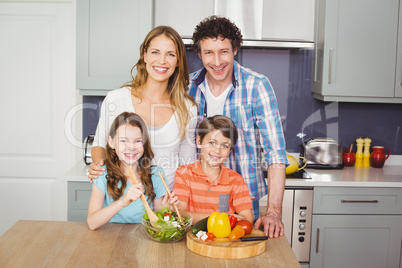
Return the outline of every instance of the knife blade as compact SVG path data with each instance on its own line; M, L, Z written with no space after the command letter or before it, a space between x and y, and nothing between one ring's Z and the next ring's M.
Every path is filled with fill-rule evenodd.
M268 238L268 236L248 236L246 237L241 237L240 239L234 240L230 240L227 238L215 238L214 242L211 243L218 242L241 242L256 241L260 241L267 240Z
M254 241L267 240L268 238L268 236L252 236L248 237L241 237L240 240L243 241Z

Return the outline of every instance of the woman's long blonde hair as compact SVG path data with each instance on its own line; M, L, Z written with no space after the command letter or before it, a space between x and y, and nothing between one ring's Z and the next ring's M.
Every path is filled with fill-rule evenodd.
M152 203L156 196L153 185L151 176L154 175L151 173L152 165L152 160L154 156L153 152L151 148L150 141L146 125L142 118L138 115L134 113L123 112L115 118L110 129L109 135L114 139L117 129L121 126L127 124L141 129L144 152L140 159L138 161L138 167L141 177L141 182L144 186L145 190L145 194ZM106 177L107 181L107 193L115 200L117 200L123 196L127 184L127 180L122 168L123 164L116 153L115 149L111 148L107 142L106 149L106 157L105 164L107 169L107 173ZM121 187L118 187L119 180L121 183Z
M190 119L190 112L186 105L186 101L189 101L195 105L195 103L192 98L187 92L189 81L189 74L186 53L184 44L179 34L172 28L168 26L158 26L150 31L144 40L140 47L140 57L138 61L131 70L131 74L132 80L123 85L124 86L131 87L131 91L134 96L141 99L142 91L141 86L145 84L148 77L148 73L146 69L146 64L144 60L144 54L148 49L151 41L157 36L164 35L173 41L175 45L177 57L178 65L172 75L169 79L167 88L169 95L170 103L172 107L177 113L177 117L176 119L178 123L180 132L180 138L183 139L186 133L186 127ZM133 71L136 67L137 71L137 74L134 79Z

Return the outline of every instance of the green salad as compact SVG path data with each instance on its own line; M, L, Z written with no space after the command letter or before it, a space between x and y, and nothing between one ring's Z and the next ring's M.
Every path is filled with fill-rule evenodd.
M143 217L143 223L145 227L145 230L151 237L154 240L162 242L172 242L180 240L185 236L187 230L191 225L192 221L190 217L187 217L181 214L184 224L182 225L176 212L171 211L168 207L165 207L155 212L158 218L154 226L150 223L148 214L146 212Z

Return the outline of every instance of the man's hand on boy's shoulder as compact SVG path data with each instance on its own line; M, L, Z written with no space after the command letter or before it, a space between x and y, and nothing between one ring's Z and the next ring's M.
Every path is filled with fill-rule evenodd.
M261 217L257 219L254 225L254 228L259 229L262 225L263 227L264 233L271 238L276 238L284 235L284 226L279 215L273 214L268 214L265 216Z
M94 182L93 181L93 179L97 179L98 177L98 175L103 175L103 171L105 171L106 170L102 167L104 164L104 160L100 160L99 162L95 163L91 163L88 170L88 178L90 179L90 183Z

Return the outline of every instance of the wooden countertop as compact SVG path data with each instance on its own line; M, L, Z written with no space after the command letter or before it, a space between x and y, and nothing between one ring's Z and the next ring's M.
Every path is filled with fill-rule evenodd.
M147 238L140 224L123 224L109 223L94 231L89 230L85 222L29 221L19 221L0 237L0 266L5 267L99 267L107 266L112 267L234 267L300 267L298 262L285 237L267 240L267 250L260 255L250 258L235 260L217 259L202 256L192 252L186 248L185 239L179 242L166 244L154 242Z

